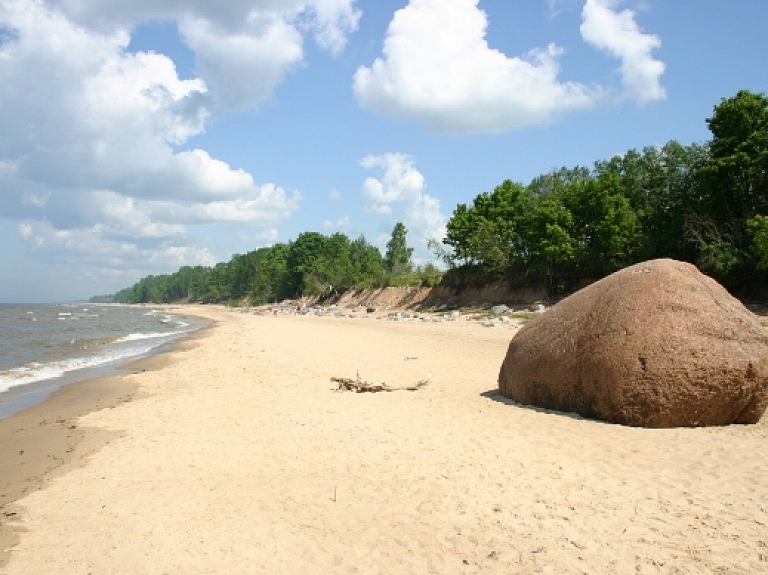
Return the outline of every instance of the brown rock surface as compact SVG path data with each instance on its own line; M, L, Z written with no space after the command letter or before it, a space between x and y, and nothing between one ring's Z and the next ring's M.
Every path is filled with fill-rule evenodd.
M563 300L524 327L511 342L499 375L499 389L504 396L523 404L579 414L591 418L632 426L653 427L704 426L758 422L768 404L768 332L751 313L721 286L689 264L667 259L644 262L621 270Z

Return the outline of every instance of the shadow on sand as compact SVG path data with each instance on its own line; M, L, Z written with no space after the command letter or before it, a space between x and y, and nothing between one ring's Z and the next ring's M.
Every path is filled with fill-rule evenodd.
M559 411L550 409L542 408L532 405L527 405L519 403L502 395L498 388L480 393L480 396L510 406L543 414L554 415L566 417L576 420L590 421L596 423L607 424L601 421L584 417L576 413Z

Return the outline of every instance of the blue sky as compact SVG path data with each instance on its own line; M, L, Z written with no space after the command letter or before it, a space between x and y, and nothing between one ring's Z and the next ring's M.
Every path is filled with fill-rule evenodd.
M116 291L147 275L173 272L183 265L211 265L237 254L292 239L304 231L361 235L383 248L396 221L404 221L418 262L431 261L426 239L440 237L455 207L509 179L524 183L557 167L591 166L597 160L675 139L684 144L708 140L706 121L717 103L743 89L768 93L768 1L752 0L346 0L2 0L0 10L0 302L63 301Z

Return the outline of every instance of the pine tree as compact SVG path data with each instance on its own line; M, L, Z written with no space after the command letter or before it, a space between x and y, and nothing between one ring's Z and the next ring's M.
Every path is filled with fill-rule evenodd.
M393 229L390 241L387 244L387 249L384 262L386 270L394 275L408 273L412 271L413 265L411 259L413 248L408 247L406 238L407 234L407 230L405 226L402 222L398 222Z

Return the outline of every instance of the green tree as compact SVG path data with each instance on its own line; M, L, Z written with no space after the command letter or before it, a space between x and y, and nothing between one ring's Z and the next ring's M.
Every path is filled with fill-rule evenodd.
M305 232L300 234L294 242L290 244L287 257L287 276L288 297L297 297L302 295L305 285L309 282L311 273L316 259L322 255L327 237L317 232Z
M381 253L378 248L368 243L362 235L350 243L349 248L349 256L354 275L354 286L358 288L367 288L383 284L384 272L384 262Z
M632 263L640 238L640 231L635 214L631 208L628 199L623 195L620 180L615 174L606 173L585 183L574 183L565 190L563 196L564 207L573 215L573 235L572 239L577 247L576 262L583 277L599 277Z
M701 267L732 285L741 282L750 271L750 238L746 223L756 215L768 213L768 97L743 90L734 97L722 100L707 123L713 137L709 145L709 158L702 168L698 201L688 223L689 238L698 248L698 262Z
M640 152L631 149L623 156L616 156L607 161L595 162L596 176L611 173L619 177L622 193L629 201L641 230L638 258L642 260L663 257L671 257L679 259L690 259L692 255L685 233L685 222L691 211L692 199L696 196L699 170L708 157L708 150L706 146L695 144L683 146L674 140L661 147L646 147Z
M472 206L459 204L447 224L447 231L444 243L452 248L453 260L472 265L478 265L487 273L494 275L504 274L523 263L528 256L522 225L532 204L531 195L521 184L507 180L490 193L483 193L475 197Z
M423 266L419 266L417 269L417 273L422 287L433 287L439 285L442 278L443 274L437 267L436 265L430 262Z
M562 196L562 191L569 186L578 183L585 183L594 177L588 168L579 166L570 169L564 167L539 176L533 179L526 188L531 197L537 201L550 200L559 201Z
M528 215L524 228L529 251L527 263L529 267L542 273L544 277L550 292L555 291L559 283L573 273L573 265L579 250L579 244L573 236L574 230L574 216L558 199L545 199L538 202Z
M768 271L768 216L758 215L747 221L747 229L752 241L750 249L753 256L756 260L756 265L758 270Z
M289 290L288 283L288 271L287 260L290 247L286 244L280 243L268 248L261 248L257 270L251 290L251 299L253 303L260 304L277 301L288 297Z
M221 261L213 267L208 275L204 293L201 298L204 303L211 303L225 301L231 297L231 286L232 288L230 273L227 263Z
M398 222L394 227L391 236L391 238L387 244L387 248L384 259L384 264L385 268L390 274L395 275L410 273L413 268L411 257L414 250L407 245L407 230L405 226L402 222Z
M324 239L322 249L307 265L303 280L302 290L303 294L318 295L326 295L332 292L344 291L354 285L354 275L350 258L350 242L346 235L337 233Z
M723 100L714 110L713 116L706 121L713 136L710 146L710 161L705 167L706 174L718 189L713 191L716 209L725 210L723 216L745 221L757 213L768 212L768 98L764 95L742 90L735 97Z

